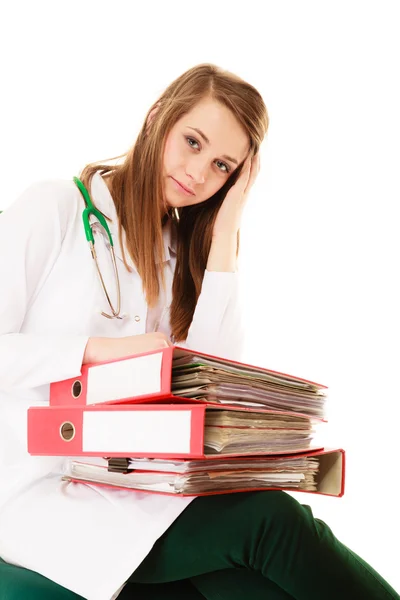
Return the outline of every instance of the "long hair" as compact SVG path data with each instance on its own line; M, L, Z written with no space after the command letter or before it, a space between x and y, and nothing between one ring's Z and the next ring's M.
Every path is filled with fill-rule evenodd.
M110 178L112 193L120 225L119 236L124 229L126 247L140 275L147 303L151 307L156 304L160 291L160 281L165 286L162 265L164 249L162 229L167 208L163 202L162 162L167 135L178 120L195 106L199 100L209 97L227 106L248 135L251 154L256 154L267 131L269 122L267 110L260 93L252 86L234 74L211 64L201 64L190 69L173 81L150 108L134 145L127 153L117 158L126 157L120 165L91 163L82 170L81 179L88 189L93 175L97 171ZM219 209L228 191L239 177L242 163L228 179L220 190L209 199L196 205L179 208L179 220L172 220L177 242L177 260L172 289L172 302L170 310L170 324L172 334L178 342L186 339L201 288L212 240L212 229ZM149 128L148 120L151 113L155 115Z

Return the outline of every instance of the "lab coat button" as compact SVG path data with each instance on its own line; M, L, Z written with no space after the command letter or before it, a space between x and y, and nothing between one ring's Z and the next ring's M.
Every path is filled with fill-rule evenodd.
M137 315L134 317L136 322L139 322L140 320L140 316Z

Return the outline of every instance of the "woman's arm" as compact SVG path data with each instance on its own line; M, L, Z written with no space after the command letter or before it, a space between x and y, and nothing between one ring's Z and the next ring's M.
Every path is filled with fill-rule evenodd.
M213 236L207 264L207 270L217 272L236 272L237 268L237 243L238 237L236 232L232 233L215 235Z
M0 279L1 283L0 304L0 391L31 388L70 378L81 373L82 364L115 359L128 355L166 347L171 343L164 334L159 332L121 338L91 337L73 334L29 334L20 332L29 306L57 260L69 222L76 216L72 183L48 181L31 185L0 217Z
M239 274L235 272L219 272L206 270L204 276L201 290L186 341L182 342L176 341L177 345L229 359L241 361L244 343L244 333L241 316L241 304L239 290Z
M243 209L247 200L249 192L259 171L260 165L259 156L249 155L236 182L228 192L219 210L213 228L213 234L211 246L201 292L196 307L186 341L179 344L199 351L241 361L244 343L244 330L242 325L236 255L237 249L237 233L240 227Z
M71 210L66 208L74 205L70 187L59 182L49 181L37 183L31 186L6 210L0 216L0 280L1 284L0 303L0 390L5 391L15 388L30 388L71 377L80 372L83 357L88 337L83 335L34 335L20 333L28 307L34 296L49 274L59 254Z
M119 338L92 337L88 339L82 363L85 364L90 363L94 363L122 358L127 356L144 352L161 349L172 345L170 341L164 333L160 332L149 333L136 335Z

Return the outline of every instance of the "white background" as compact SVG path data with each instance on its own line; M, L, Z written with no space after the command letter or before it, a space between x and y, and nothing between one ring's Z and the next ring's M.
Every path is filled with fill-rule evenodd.
M2 8L0 44L1 69L0 162L2 167L0 208L4 209L33 181L54 177L71 178L88 162L120 155L132 145L148 107L174 78L199 62L213 62L242 76L261 91L270 113L270 129L261 154L261 171L251 193L242 230L241 269L244 311L248 334L247 361L319 381L330 386L329 421L324 442L347 449L347 493L342 499L297 494L299 501L312 505L315 515L327 521L338 537L369 562L400 591L399 552L399 351L398 232L400 120L399 64L400 48L398 1L221 2L166 2L84 1L36 2L13 2Z

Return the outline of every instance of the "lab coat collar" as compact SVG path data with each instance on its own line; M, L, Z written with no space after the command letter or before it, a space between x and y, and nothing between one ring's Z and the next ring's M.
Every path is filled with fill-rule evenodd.
M115 255L121 260L123 260L122 249L119 239L118 228L118 218L114 202L110 192L103 178L98 171L93 176L91 183L91 194L93 202L97 209L112 220L107 222L113 239ZM176 256L176 241L173 236L170 218L163 228L164 250L164 263L170 260L172 255ZM125 232L122 232L122 243L124 248L127 264L132 268L137 270L135 265L132 260L127 249L125 238ZM98 221L94 218L90 221L94 223Z

